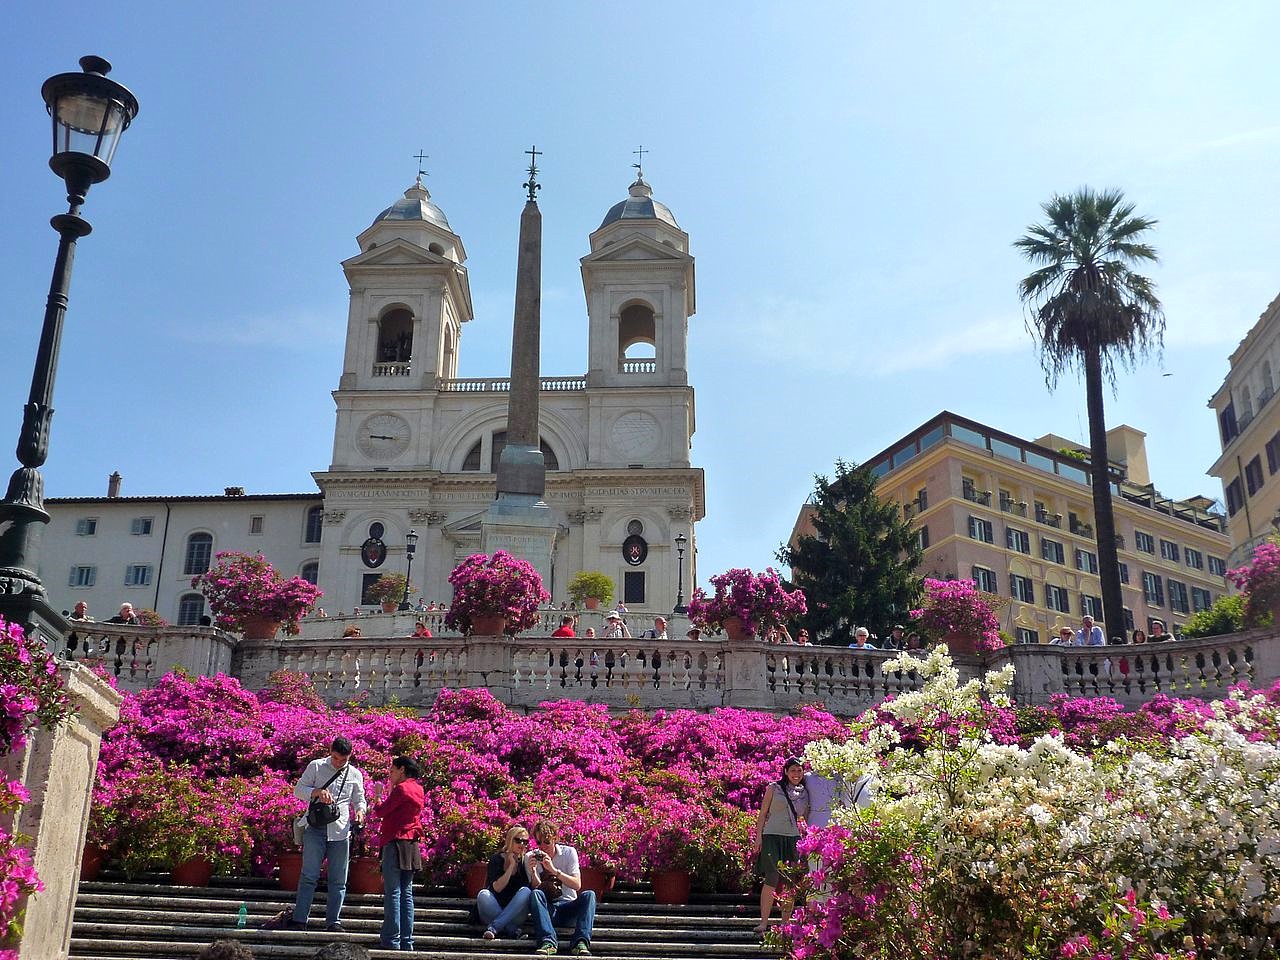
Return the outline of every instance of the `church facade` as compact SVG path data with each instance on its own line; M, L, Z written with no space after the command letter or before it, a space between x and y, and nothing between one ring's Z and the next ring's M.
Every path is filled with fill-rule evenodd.
M350 289L348 324L338 388L332 461L312 475L320 493L255 497L231 489L222 497L121 497L52 499L41 574L55 606L68 609L83 598L101 618L123 600L154 608L172 622L190 622L204 611L188 580L219 550L261 551L283 572L317 579L331 613L362 605L367 587L384 572L405 572L407 534L418 535L412 578L425 599L448 602L448 574L461 558L481 550L481 521L495 494L495 471L505 437L510 378L458 378L460 345L474 320L463 242L419 180L357 237L359 252L342 264ZM556 603L565 600L568 581L579 570L601 570L615 581L619 598L638 611L669 611L677 600L677 535L688 539L683 572L686 599L696 574L696 523L705 514L703 472L690 461L696 411L687 360L688 320L695 310L694 264L687 236L641 176L590 235L581 268L588 315L588 368L583 374L541 377L539 429L547 470L546 497L558 529L547 587Z

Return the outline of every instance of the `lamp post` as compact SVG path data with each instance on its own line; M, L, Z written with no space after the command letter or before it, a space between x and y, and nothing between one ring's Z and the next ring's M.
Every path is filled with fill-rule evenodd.
M407 565L404 592L399 607L400 612L410 610L409 596L411 569L416 550L418 536L412 528L406 536L406 545Z
M112 66L103 58L88 56L80 59L81 73L60 73L46 80L40 91L52 120L53 152L48 165L66 184L69 210L50 219L59 241L30 390L17 447L20 466L11 477L4 500L0 502L0 526L8 525L0 537L0 614L42 634L46 641L64 632L66 623L50 606L38 572L42 531L50 518L43 504L43 479L39 469L47 460L57 362L77 239L89 235L92 226L79 215L89 187L110 177L110 164L123 133L137 114L138 102L129 90L107 77Z
M684 602L683 593L683 557L687 539L684 534L680 533L675 538L675 542L678 553L678 587L676 604L673 612L677 614L685 614L688 609Z

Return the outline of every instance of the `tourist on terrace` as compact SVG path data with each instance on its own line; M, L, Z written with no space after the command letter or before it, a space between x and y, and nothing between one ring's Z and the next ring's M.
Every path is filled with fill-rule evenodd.
M908 652L918 652L923 650L923 643L920 635L917 631L912 631L906 636L904 650Z
M602 639L628 639L632 637L618 610L611 610L606 615L605 624L602 635Z
M332 741L330 756L312 761L308 766L294 792L298 799L308 802L316 800L336 807L337 819L324 826L307 826L304 835L302 868L293 914L288 924L288 929L305 929L323 862L328 861L326 908L326 931L342 932L340 916L345 898L350 854L351 827L354 823L362 826L366 811L363 773L350 762L353 747L349 739L339 736Z
M353 625L349 625L344 630L342 636L343 639L358 639L362 638L362 631L360 627Z
M886 642L886 649L901 650L905 649L906 636L905 635L905 629L900 623L893 626L889 639Z
M757 870L763 877L760 902L760 922L753 930L763 934L767 929L780 882L779 865L798 863L797 841L802 831L801 826L810 813L810 796L803 781L803 768L799 760L793 757L784 762L780 779L766 787L758 819L753 831L753 850ZM781 905L782 922L788 922L793 908L792 897L789 891L783 894Z
M434 638L432 633L423 621L416 621L413 636L415 638Z
M1163 622L1159 620L1151 620L1151 632L1147 642L1151 643L1169 641L1175 638L1165 632L1165 627Z
M522 824L511 824L506 831L502 848L489 859L486 886L479 893L476 906L481 922L487 925L482 936L486 941L501 937L514 939L519 937L523 924L529 915L532 890L530 886L530 833Z
M1065 625L1060 628L1056 637L1049 641L1050 645L1070 646L1075 644L1075 634L1070 627Z
M582 890L578 853L573 846L557 844L558 828L550 820L541 820L533 827L536 846L530 856L530 879L533 890L530 902L531 919L538 944L535 953L539 955L555 955L558 947L556 928L573 925L570 954L589 957L596 906L596 894L590 890Z
M806 629L802 628L798 630L795 639L795 643L798 645L811 645L809 633Z
M597 637L596 631L594 627L588 627L585 632L584 638L593 639Z
M1106 645L1106 637L1101 627L1096 625L1092 616L1086 615L1082 619L1081 629L1075 634L1074 643L1078 646L1101 646Z
M686 634L686 639L692 641L701 641L702 639L700 627L691 627Z
M869 630L865 627L856 627L854 634L854 642L848 646L853 649L877 649L873 644L869 642Z
M81 622L94 622L92 617L88 614L88 604L83 600L76 603L72 613L68 619L72 621Z
M560 618L560 625L552 634L552 638L571 638L575 637L575 632L573 627L574 619L572 615L565 615Z
M425 804L423 787L418 783L422 770L413 758L398 756L393 759L388 781L389 789L374 811L381 819L378 846L381 853L381 866L384 888L384 919L380 936L380 945L385 949L410 951L414 949L414 911L413 884L415 873L423 869L419 839L421 830L420 817Z
M131 602L122 603L117 614L106 621L108 623L138 625L140 621Z
M1134 645L1147 643L1147 635L1145 631L1140 628L1134 628L1132 636L1132 642Z
M669 639L667 633L667 621L665 617L657 615L654 619L654 625L652 629L647 630L642 634L642 638L665 640Z

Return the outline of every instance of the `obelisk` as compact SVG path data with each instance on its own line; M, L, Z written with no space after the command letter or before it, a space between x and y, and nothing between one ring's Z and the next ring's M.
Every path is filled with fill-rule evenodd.
M524 185L528 193L520 222L506 442L497 467L496 496L482 523L482 548L489 553L501 549L530 562L538 570L548 591L552 590L552 559L558 528L544 499L546 471L539 435L541 258L541 216L535 195L538 191L536 157L541 154L535 147L530 150L529 179Z

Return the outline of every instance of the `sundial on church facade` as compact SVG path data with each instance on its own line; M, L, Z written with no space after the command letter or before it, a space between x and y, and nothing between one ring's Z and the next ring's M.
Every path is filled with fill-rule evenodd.
M657 447L660 435L660 427L657 421L651 414L641 411L632 411L621 415L614 421L611 431L611 439L615 449L625 457L639 457L649 454Z

